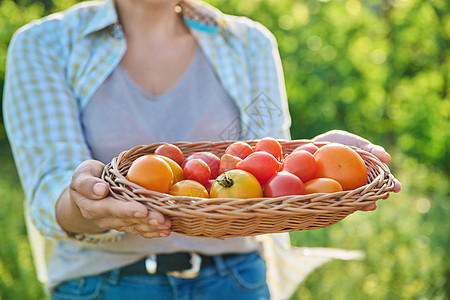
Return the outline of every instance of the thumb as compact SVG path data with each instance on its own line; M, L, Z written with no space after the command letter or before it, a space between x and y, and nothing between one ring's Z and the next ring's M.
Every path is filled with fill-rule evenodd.
M92 192L97 196L100 198L103 198L107 196L108 192L108 188L106 184L101 182L100 182L93 184Z
M75 192L80 194L85 197L91 199L101 199L107 196L108 192L108 187L106 183L99 178L101 174L102 166L95 161L85 161L76 169L72 177L70 185L70 189Z

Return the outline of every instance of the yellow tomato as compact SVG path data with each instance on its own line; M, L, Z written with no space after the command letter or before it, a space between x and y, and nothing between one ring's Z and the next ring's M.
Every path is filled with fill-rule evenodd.
M256 198L263 197L263 193L262 188L257 179L251 174L243 170L237 169L233 169L235 170L230 170L220 175L214 182L211 188L210 195L211 198L241 198L245 199L250 198Z
M160 155L155 155L158 157L162 159L169 164L170 168L172 169L173 175L173 180L172 185L180 181L185 179L183 170L180 165L170 158Z
M203 185L196 181L192 180L181 180L173 185L169 190L169 194L175 196L185 196L194 197L205 198L209 198L209 195L206 189Z

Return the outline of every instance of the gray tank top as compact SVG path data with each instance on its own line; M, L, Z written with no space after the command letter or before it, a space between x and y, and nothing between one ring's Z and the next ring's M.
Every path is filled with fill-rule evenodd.
M212 67L198 47L188 69L179 83L166 93L161 95L150 95L137 86L127 75L123 68L119 66L114 71L100 87L82 112L81 117L86 139L94 158L106 163L123 151L137 145L160 142L220 140L224 132L231 124L235 129L239 124L239 110L221 85ZM72 241L62 241L58 243L55 259L62 259L67 268L77 273L87 273L105 270L128 264L152 253L164 253L180 251L192 251L208 254L247 252L260 249L260 244L252 237L239 237L222 240L205 238L198 238L172 233L168 238L145 239L136 235L126 234L123 241L110 244L85 245ZM97 262L93 267L92 260Z

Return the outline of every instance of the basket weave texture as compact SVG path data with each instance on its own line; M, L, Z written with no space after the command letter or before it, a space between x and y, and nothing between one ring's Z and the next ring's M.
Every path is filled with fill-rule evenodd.
M368 184L354 190L331 193L324 193L266 198L239 199L233 198L212 198L208 199L182 196L175 196L147 190L127 180L126 175L129 168L134 160L143 155L152 154L161 143L139 146L123 152L106 165L101 178L109 183L111 195L117 199L125 201L138 201L146 205L148 209L158 211L170 218L172 224L171 231L189 236L200 237L223 238L285 232L323 228L332 225L361 208L387 196L393 189L393 176L390 172L388 167L372 154L358 148L352 147L363 158L368 170ZM186 157L196 152L207 151L214 153L220 157L228 146L235 141L223 141L221 142L202 142L192 143L184 142L172 143L181 149ZM283 148L283 153L289 153L297 147L312 142L309 140L278 140ZM258 140L245 141L253 146ZM326 143L313 143L320 147Z

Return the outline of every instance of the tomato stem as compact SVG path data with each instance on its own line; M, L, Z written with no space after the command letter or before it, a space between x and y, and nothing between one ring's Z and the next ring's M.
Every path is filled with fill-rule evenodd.
M230 175L226 174L222 174L219 178L216 179L218 183L224 187L229 187L233 186L234 182Z

